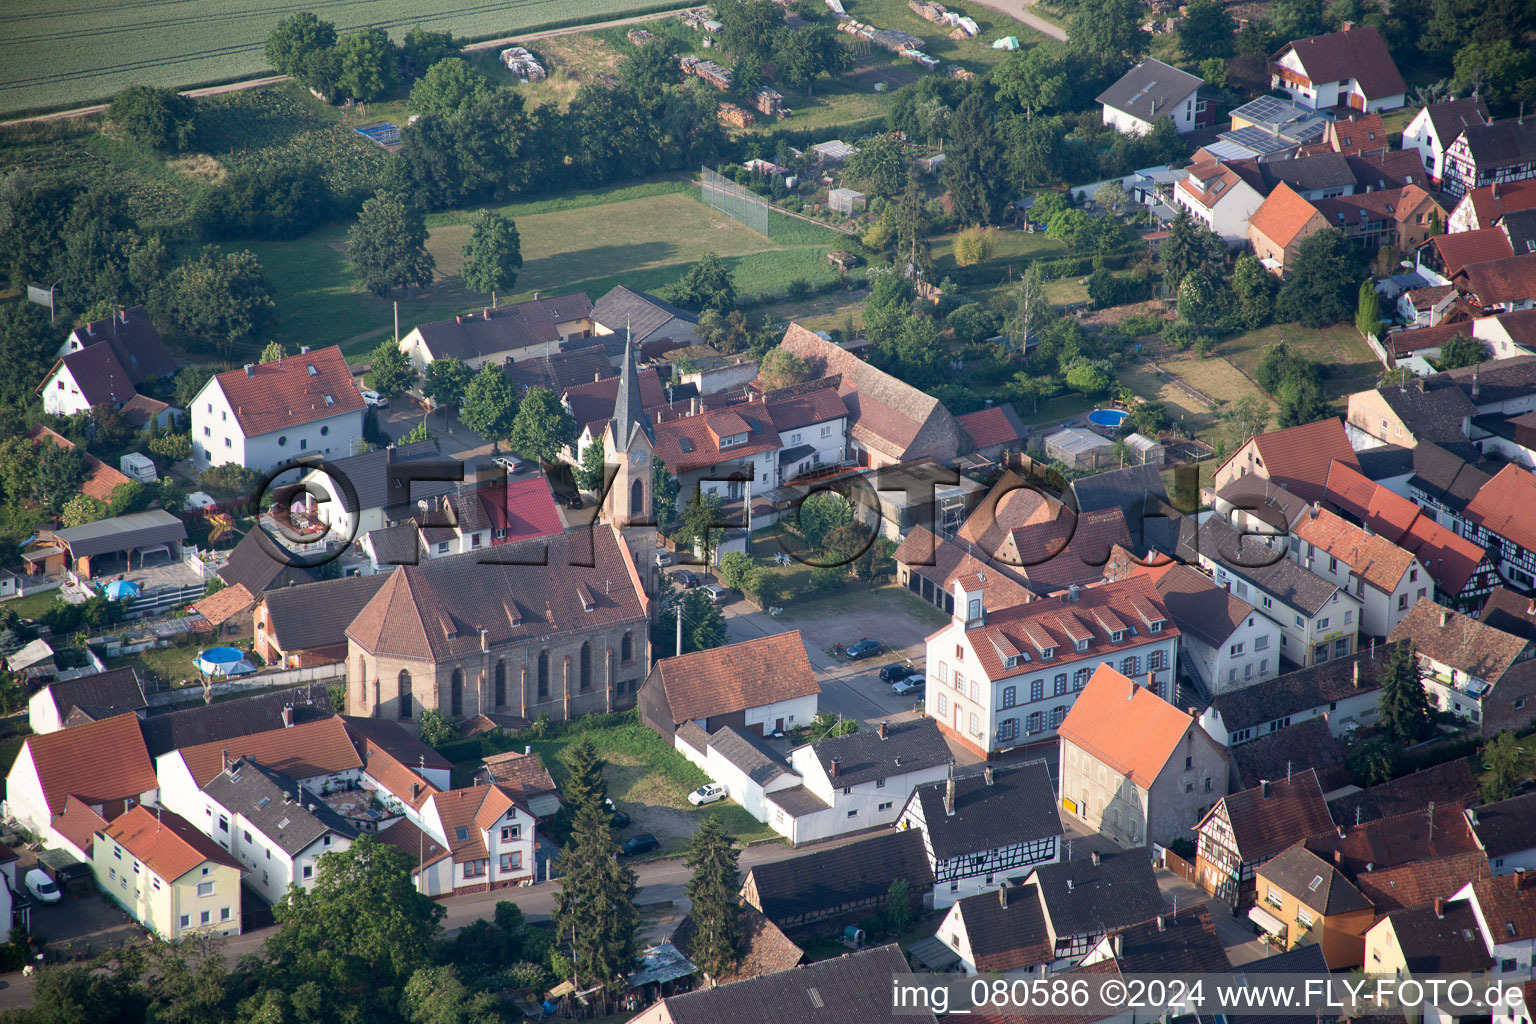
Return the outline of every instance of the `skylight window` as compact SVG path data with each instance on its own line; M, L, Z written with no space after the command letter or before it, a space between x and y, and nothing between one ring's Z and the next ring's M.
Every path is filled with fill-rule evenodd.
M310 376L318 376L318 372L315 366L311 364L307 364L307 369Z
M263 796L257 803L256 807L261 810L271 802L271 798L267 796Z
M467 827L463 826L458 826L455 830L456 840L460 842L467 841L468 837Z
M1319 889L1323 881L1323 876L1317 874L1311 881L1308 886L1310 891L1315 892Z

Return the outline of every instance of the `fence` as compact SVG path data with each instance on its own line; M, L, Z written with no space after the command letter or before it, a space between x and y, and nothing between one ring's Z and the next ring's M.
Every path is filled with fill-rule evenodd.
M246 696L273 689L294 688L310 683L328 684L344 680L346 671L344 661L328 665L277 671L221 680L205 687L193 686L161 691L146 695L151 707L161 707L194 700L206 693L209 698L233 695Z
M768 203L750 190L723 176L713 169L706 166L701 168L701 197L703 202L719 212L767 237L769 233L770 208Z

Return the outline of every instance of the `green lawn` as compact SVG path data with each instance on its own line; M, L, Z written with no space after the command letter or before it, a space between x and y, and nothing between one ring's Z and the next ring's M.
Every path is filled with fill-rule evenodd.
M1009 57L1008 51L991 49L993 41L1007 35L1016 36L1025 49L1045 38L1023 24L993 9L966 2L945 0L944 7L976 20L979 30L977 37L958 40L949 39L950 26L937 24L921 18L907 6L906 0L844 0L844 8L854 19L885 29L896 29L924 38L924 51L945 64L960 63L980 73Z
M22 618L35 618L43 613L59 599L60 590L54 589L7 600L0 604L0 609L12 611Z
M200 677L194 663L200 647L195 643L148 649L136 654L105 659L108 668L133 667L139 672L140 676L157 678L172 684L187 681L198 682ZM249 649L250 637L232 639L220 639L218 643Z
M1352 323L1342 323L1325 328L1311 329L1294 324L1272 325L1222 341L1215 351L1251 377L1255 375L1265 347L1277 341L1284 341L1290 350L1323 366L1324 374L1322 385L1325 398L1334 401L1356 391L1373 386L1382 371L1381 365Z

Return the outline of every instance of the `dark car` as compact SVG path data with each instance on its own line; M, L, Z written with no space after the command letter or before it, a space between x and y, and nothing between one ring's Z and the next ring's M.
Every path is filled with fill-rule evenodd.
M906 664L893 663L882 667L879 672L880 681L892 683L904 679L910 675L917 674L917 670Z
M584 504L581 492L571 492L564 497L564 501L567 507L571 509L582 509Z
M702 581L702 577L697 573L690 570L683 569L677 571L672 574L672 578L677 585L685 589L691 589L698 586Z
M621 851L624 856L632 856L658 849L660 844L653 833L642 833L631 837L622 844Z
M851 661L859 660L879 653L884 648L880 641L866 637L847 647L845 651L846 658Z
M605 802L606 806L610 813L610 826L616 829L622 829L630 824L631 820L629 815L616 807L611 798L608 798Z

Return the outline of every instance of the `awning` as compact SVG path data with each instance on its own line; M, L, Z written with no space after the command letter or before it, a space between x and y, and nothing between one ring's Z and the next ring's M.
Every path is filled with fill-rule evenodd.
M959 955L947 946L935 935L914 943L908 947L908 952L931 971L946 971L961 960Z
M1251 908L1248 915L1249 919L1258 925L1265 931L1278 936L1285 936L1287 929L1286 924L1278 918L1261 907L1256 906Z

